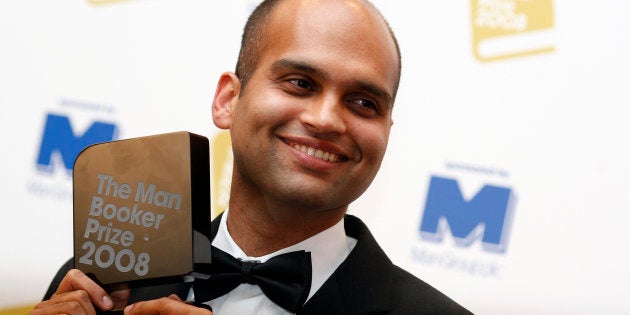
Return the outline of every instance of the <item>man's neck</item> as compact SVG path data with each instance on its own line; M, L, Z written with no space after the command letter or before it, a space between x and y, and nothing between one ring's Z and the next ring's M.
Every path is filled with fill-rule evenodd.
M347 207L331 210L313 212L309 211L301 212L297 209L289 209L280 207L273 209L262 204L254 204L255 208L243 206L237 199L230 200L230 208L227 220L227 228L234 241L249 256L262 256L300 242L332 226L341 220L346 211Z

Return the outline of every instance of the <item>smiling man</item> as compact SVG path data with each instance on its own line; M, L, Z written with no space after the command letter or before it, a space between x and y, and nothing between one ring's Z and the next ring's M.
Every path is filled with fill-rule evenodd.
M385 20L372 4L359 0L283 0L263 2L250 17L246 26L236 71L221 74L212 107L214 125L231 131L234 165L229 210L213 222L213 265L219 256L224 256L242 271L243 282L217 293L212 281L222 276L211 276L209 282L195 281L192 294L196 303L210 306L216 314L370 314L381 313L404 314L465 314L469 312L432 287L392 264L360 220L346 214L348 205L364 193L378 171L387 146L392 120L392 112L400 75L400 55L396 40ZM96 307L104 310L112 308L112 298L79 271L71 270L63 279L51 299L40 304L32 314L84 312L92 315ZM281 260L287 265L303 267L286 291L298 293L292 299L266 289L267 284L254 281L255 270ZM124 309L127 314L193 313L208 314L209 310L181 302L177 296L136 303Z

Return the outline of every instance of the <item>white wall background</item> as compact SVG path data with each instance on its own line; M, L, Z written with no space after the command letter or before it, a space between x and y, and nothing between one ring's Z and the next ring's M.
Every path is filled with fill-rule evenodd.
M365 219L391 259L478 314L630 314L630 237L627 231L630 218L630 123L630 30L630 2L610 0L553 1L553 27L546 29L545 38L555 51L490 62L479 62L473 54L471 13L474 1L380 1L375 1L396 32L402 49L404 71L394 116L395 121L389 149L381 173L366 195L351 206L351 212ZM120 139L186 129L212 138L216 131L210 120L210 104L219 73L234 68L242 26L255 1L149 0L125 0L99 4L88 0L44 1L0 1L0 119L2 155L0 187L0 308L37 303L58 267L72 255L72 220L71 177L58 162L52 174L40 172L36 164L48 112L68 116L78 135L96 120L115 123ZM468 247L457 247L447 233L444 242L429 242L420 238L419 229L430 180L433 175L457 179L464 196L473 196L482 185L492 184L510 188L516 197L507 250L503 253L485 252L477 241ZM506 6L526 0L497 0Z

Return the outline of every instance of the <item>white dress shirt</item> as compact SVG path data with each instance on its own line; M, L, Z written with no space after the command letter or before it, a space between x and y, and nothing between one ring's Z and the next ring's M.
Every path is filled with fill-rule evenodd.
M267 255L257 257L247 256L231 237L227 229L226 220L228 215L227 210L221 218L219 229L212 245L237 258L245 260L257 260L264 262L277 255L293 251L302 250L311 252L312 266L312 282L307 301L312 297L315 293L347 257L356 244L356 239L346 236L343 218L333 226L301 242ZM227 294L205 303L211 306L214 314L290 314L289 312L278 306L266 297L257 285L242 284Z

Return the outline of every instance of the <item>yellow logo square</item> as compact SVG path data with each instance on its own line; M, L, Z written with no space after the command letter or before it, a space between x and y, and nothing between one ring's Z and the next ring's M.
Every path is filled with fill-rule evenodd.
M479 61L486 62L543 53L551 52L555 50L552 37L552 32L554 24L553 5L552 0L471 0L472 14L472 46L474 55Z

